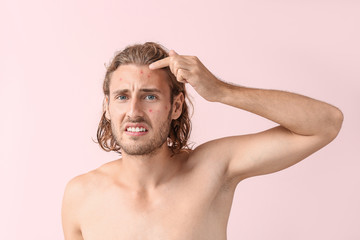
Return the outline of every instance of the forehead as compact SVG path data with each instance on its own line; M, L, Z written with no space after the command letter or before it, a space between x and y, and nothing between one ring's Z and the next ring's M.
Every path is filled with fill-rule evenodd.
M111 76L109 89L110 93L115 90L122 89L129 89L130 91L134 91L141 88L156 88L165 93L169 92L170 90L169 80L167 74L164 70L158 69L154 70L150 70L147 65L142 65L129 64L125 65L121 65L115 70Z

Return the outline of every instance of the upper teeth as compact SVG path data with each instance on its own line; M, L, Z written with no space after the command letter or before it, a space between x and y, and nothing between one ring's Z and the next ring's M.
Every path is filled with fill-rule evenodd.
M144 132L147 130L145 128L141 127L140 128L138 127L134 128L136 127L129 127L128 126L127 131L132 132Z

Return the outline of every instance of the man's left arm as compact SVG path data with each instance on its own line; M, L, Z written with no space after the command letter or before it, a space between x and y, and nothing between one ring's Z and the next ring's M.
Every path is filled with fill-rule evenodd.
M208 152L212 152L214 157L223 159L227 165L227 172L228 178L240 180L250 177L275 172L288 167L300 161L326 145L336 137L342 125L343 116L340 110L326 103L297 94L282 91L257 89L230 85L219 80L195 57L178 55L174 52L170 52L170 57L159 61L151 67L161 67L168 66L180 82L188 82L201 96L209 101L222 103L248 111L276 122L279 126L260 133L230 137L214 140L204 144L201 148Z
M342 113L337 108L326 103L297 94L275 90L266 90L233 86L226 84L219 88L220 94L216 101L248 111L273 121L280 125L276 127L259 133L231 138L222 139L223 146L231 146L228 158L229 160L228 172L230 177L237 177L244 179L253 176L275 172L286 168L295 164L331 142L337 135L341 127L343 119Z

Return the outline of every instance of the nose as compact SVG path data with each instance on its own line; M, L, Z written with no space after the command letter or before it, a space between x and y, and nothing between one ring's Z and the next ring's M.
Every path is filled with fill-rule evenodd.
M143 113L141 103L138 98L132 98L130 101L130 105L128 111L127 110L127 115L130 119L134 119L138 117L142 117L143 115Z

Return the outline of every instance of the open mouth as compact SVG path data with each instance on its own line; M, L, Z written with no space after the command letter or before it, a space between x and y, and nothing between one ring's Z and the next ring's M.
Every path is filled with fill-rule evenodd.
M126 132L133 133L143 133L149 131L143 127L128 127L126 130Z

